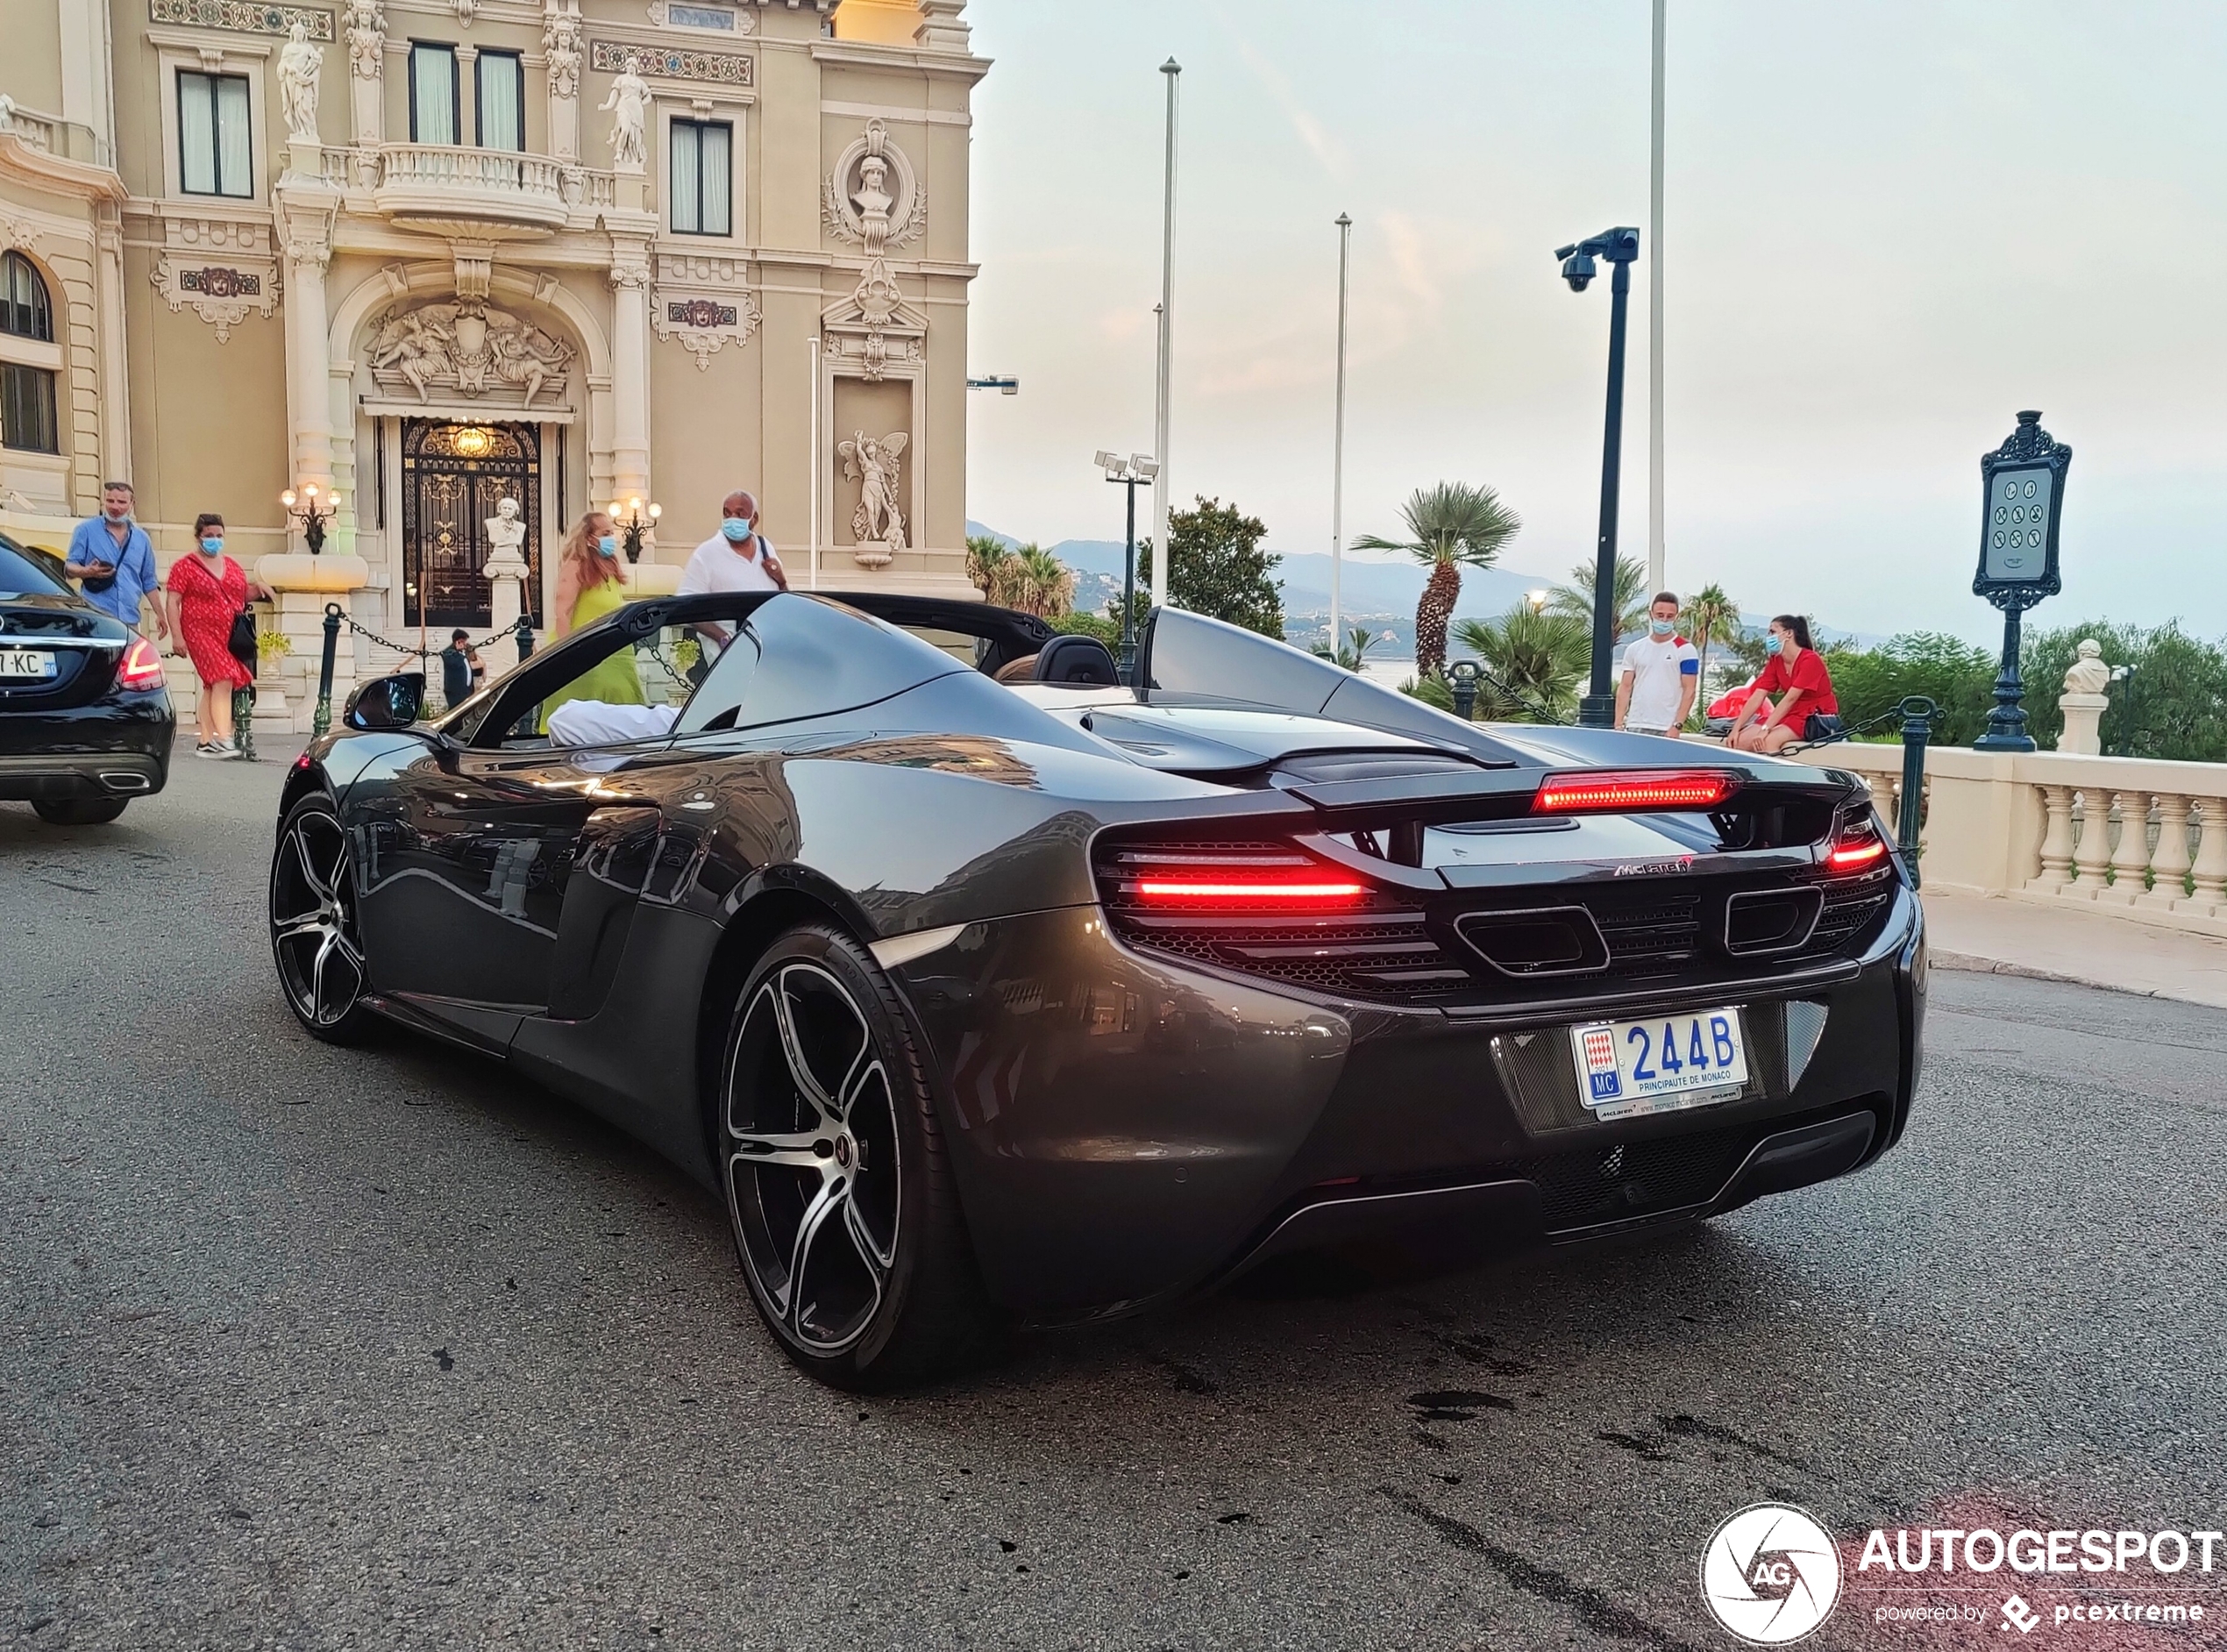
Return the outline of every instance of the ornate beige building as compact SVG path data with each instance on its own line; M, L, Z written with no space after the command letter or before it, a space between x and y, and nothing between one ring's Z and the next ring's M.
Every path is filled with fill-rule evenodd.
M751 487L794 580L963 593L970 94L988 65L971 53L963 0L0 0L0 529L56 549L109 476L130 479L162 559L185 549L196 512L221 511L241 559L306 546L280 495L338 498L324 554L364 561L355 616L390 636L491 622L487 522L513 496L527 524L525 599L540 619L563 527L591 504L637 499L664 507L651 560L671 566L714 530L724 492Z

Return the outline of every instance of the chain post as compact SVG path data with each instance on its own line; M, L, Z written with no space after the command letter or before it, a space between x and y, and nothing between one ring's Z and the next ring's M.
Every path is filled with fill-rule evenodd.
M331 701L338 643L343 612L338 602L329 602L325 606L323 625L324 636L317 698L312 725L313 737L322 737L330 731L331 718Z
M522 613L515 624L514 630L519 662L523 665L533 652L533 637L530 616Z
M1897 708L1901 714L1903 751L1901 802L1897 811L1896 833L1898 844L1915 887L1920 881L1918 841L1923 801L1925 750L1930 737L1932 719L1939 709L1936 701L1924 695L1905 696Z
M253 684L232 688L234 738L241 761L257 761L253 732L253 722L256 691Z

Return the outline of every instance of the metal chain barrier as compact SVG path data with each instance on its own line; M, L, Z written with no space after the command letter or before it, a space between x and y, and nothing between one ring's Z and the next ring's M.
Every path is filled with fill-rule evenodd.
M336 602L326 603L324 623L324 637L320 669L318 698L312 725L312 737L320 737L329 732L331 721L331 695L338 637L343 626L379 647L427 665L447 650L401 644L359 623ZM465 644L466 652L490 647L507 637L515 642L521 664L531 654L533 645L530 617L523 612L515 625Z

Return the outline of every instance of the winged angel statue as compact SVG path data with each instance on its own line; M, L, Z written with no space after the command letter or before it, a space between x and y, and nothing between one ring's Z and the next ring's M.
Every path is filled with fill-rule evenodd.
M885 567L907 544L905 520L897 504L900 464L908 442L908 434L898 431L877 439L855 431L853 438L837 444L846 480L860 481L860 498L852 517L857 562L867 567Z

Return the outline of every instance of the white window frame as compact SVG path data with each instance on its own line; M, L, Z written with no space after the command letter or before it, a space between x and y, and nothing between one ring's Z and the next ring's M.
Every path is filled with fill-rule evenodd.
M467 90L476 95L476 52L452 42L413 38L407 42L404 66L405 116L408 143L438 147L473 147L471 138L476 128L476 107L467 108L466 98ZM445 53L450 64L453 134L446 144L437 143L418 134L416 54L421 50Z
M655 174L656 203L662 232L678 251L738 248L748 246L750 195L748 186L750 120L755 98L748 94L708 94L693 88L685 95L653 93L658 146ZM672 123L676 121L722 124L731 129L729 163L729 232L723 236L675 229L672 211Z
M252 77L245 74L219 69L213 72L196 66L174 69L172 91L181 115L174 137L179 153L175 158L179 171L181 192L197 200L215 202L251 202L255 198L256 158L259 145L254 117ZM248 167L243 191L224 190L221 162L224 146L216 118L216 106L212 101L210 110L211 169L218 187L209 190L190 190L183 183L184 168L183 110L188 101L184 85L189 77L198 78L212 89L220 82L238 82L245 93ZM197 89L191 96L197 101L204 94Z
M161 146L165 196L200 214L224 213L268 203L272 118L267 97L267 65L273 50L267 46L228 40L214 41L202 36L164 30L149 30L147 38L156 48L163 139ZM183 189L178 71L244 75L248 82L251 194L246 197L189 194Z

